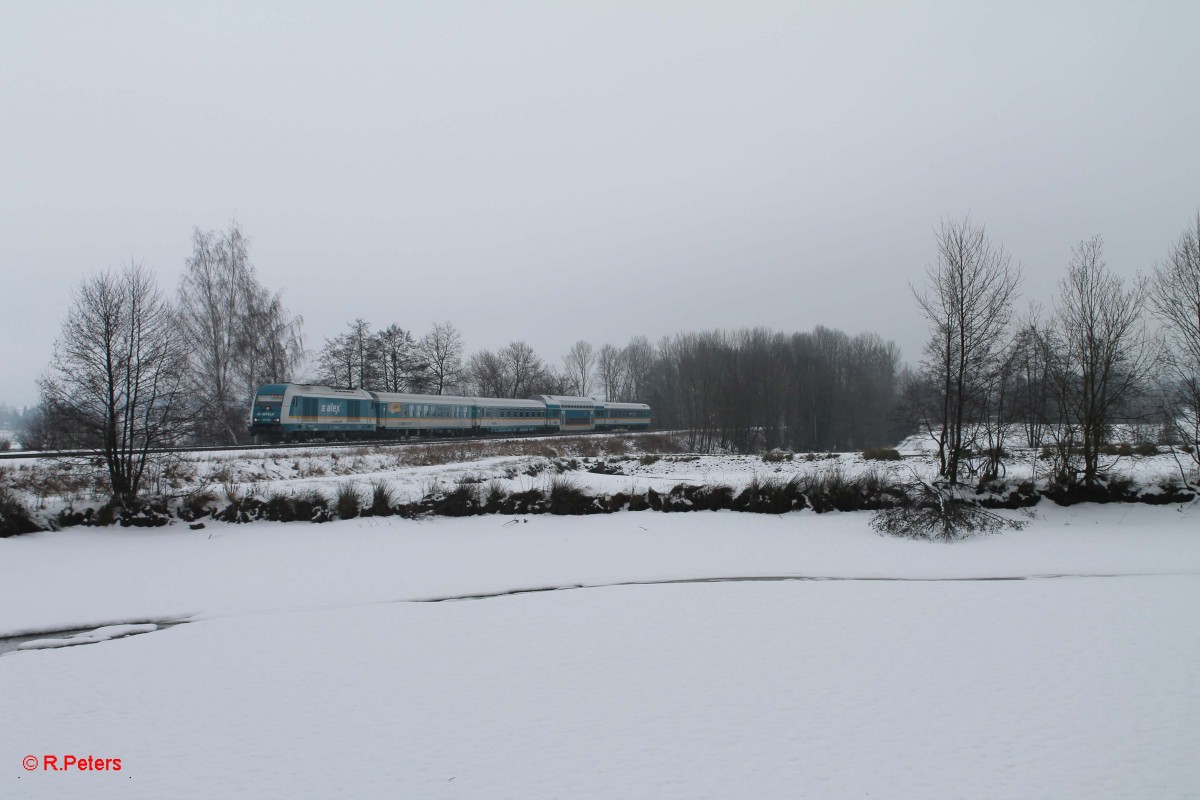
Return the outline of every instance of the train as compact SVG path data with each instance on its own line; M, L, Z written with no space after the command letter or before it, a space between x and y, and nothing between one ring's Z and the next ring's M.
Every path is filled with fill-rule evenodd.
M623 403L600 401L590 397L536 395L528 399L513 399L395 393L291 383L263 385L256 392L252 402L249 431L256 442L294 441L316 439L389 439L423 436L559 433L650 429L653 418L650 406L643 403Z

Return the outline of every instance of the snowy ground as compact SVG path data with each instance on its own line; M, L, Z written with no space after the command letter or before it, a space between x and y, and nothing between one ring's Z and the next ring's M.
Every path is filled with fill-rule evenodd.
M7 797L445 797L449 798L934 797L1193 797L1200 793L1199 661L1200 543L1197 507L1043 506L1027 530L950 545L883 539L868 530L866 514L629 513L581 518L366 519L326 524L174 525L162 530L79 529L0 540L0 634L54 639L54 631L190 620L152 633L113 628L125 638L0 655L0 795ZM44 755L121 758L120 771L44 771Z
M192 453L170 462L162 472L152 472L145 482L153 493L180 498L190 492L207 492L216 508L227 503L230 496L251 494L265 500L275 494L287 495L316 490L330 500L345 486L354 486L364 501L369 497L372 483L385 482L398 502L413 502L428 494L464 483L475 486L494 484L508 493L548 487L553 479L563 474L590 494L642 493L651 488L664 493L680 483L742 487L755 478L787 478L835 471L851 477L870 470L908 481L914 474L932 478L938 468L926 437L913 437L901 444L902 461L870 461L858 453L795 454L790 460L766 461L762 456L702 455L652 450L667 437L655 433L647 437L619 434L473 443ZM49 519L63 509L96 508L105 501L84 461L64 462L34 456L0 462L0 486L9 485L27 505ZM1141 488L1180 482L1181 466L1196 480L1190 456L1163 446L1154 456L1105 456L1101 465L1104 472L1133 479ZM1013 447L1003 475L1011 481L1045 478L1051 462L1038 457L1039 450Z

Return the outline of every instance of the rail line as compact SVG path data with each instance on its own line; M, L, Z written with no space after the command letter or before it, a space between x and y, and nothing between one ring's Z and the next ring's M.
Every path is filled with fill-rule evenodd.
M385 448L418 446L436 444L499 441L515 441L532 439L619 436L640 436L650 434L668 434L681 432L676 430L633 431L564 432L530 433L509 436L501 435L454 436L441 437L415 436L407 438L371 439L232 445L184 446L165 448L151 448L147 453L156 454L257 451L360 447ZM55 458L103 458L103 451L99 449L77 449L73 450L10 451L0 452L0 460Z

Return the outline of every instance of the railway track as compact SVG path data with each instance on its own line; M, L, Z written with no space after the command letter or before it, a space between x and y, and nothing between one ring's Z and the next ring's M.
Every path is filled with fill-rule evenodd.
M530 433L513 436L488 435L474 436L418 437L390 439L335 441L317 441L285 443L203 446L184 446L172 448L153 448L147 452L154 454L197 453L209 452L218 453L233 453L251 451L258 451L361 447L383 448L406 447L435 444L523 440L547 438L571 438L583 436L624 436L669 433L678 432L671 430L645 431L561 432ZM18 451L0 452L0 460L52 458L103 458L102 451L95 449L78 449L72 450Z

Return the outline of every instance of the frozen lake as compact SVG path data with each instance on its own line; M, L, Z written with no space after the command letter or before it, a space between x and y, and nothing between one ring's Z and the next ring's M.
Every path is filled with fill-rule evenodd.
M1196 606L1200 599L1200 549L1193 509L1082 506L1047 510L1024 531L951 545L883 539L867 530L867 514L626 514L574 519L539 517L513 527L494 517L414 523L388 518L316 525L213 525L206 529L67 531L0 541L0 635L183 615L191 622L119 640L0 656L7 722L0 735L7 779L19 797L747 797L1190 797L1200 791ZM52 754L121 758L120 771L25 771L21 759ZM466 594L492 597L427 602Z

